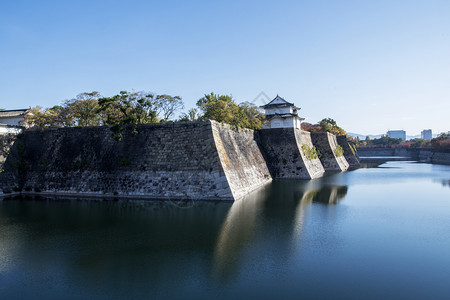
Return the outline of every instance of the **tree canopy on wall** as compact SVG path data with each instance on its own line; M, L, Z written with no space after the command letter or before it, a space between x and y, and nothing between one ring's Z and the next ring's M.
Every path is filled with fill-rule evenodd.
M264 115L258 111L257 107L244 103L239 105L234 102L232 96L226 95L220 95L211 93L205 95L197 101L197 106L202 114L200 115L199 119L207 120L208 119L214 120L232 125L237 127L254 129L255 130L261 129L261 125L264 119Z

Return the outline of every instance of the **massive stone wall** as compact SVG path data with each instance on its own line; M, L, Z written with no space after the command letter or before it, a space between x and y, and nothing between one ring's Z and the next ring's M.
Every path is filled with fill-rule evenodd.
M237 199L247 192L271 180L269 173L250 130L232 130L228 125L220 125L213 121L139 125L136 133L133 127L124 128L122 141L114 140L108 127L97 127L52 129L41 131L26 131L19 139L20 144L24 146L24 151L20 151L19 147L13 147L5 165L5 173L17 175L20 179L19 184L23 190L33 190L41 193L132 196L165 199L199 199L232 200ZM16 165L27 166L20 171ZM253 154L243 155L243 149Z
M265 157L273 178L280 179L311 179L321 177L324 171L319 159L308 159L302 147L303 144L312 147L310 134L301 130L292 128L277 128L275 129L264 129L259 132L259 137L262 150Z
M314 146L320 151L321 155L320 160L325 170L325 171L338 172L345 171L349 169L349 164L345 159L344 155L338 155L336 149L338 148L338 144L335 136L327 132L319 132L311 134L311 139Z
M234 129L227 125L212 121L212 127L214 139L219 157L234 198L240 198L271 180L269 169L256 141L256 134L253 130L245 129Z
M337 143L335 136L328 134L315 134L292 128L267 129L256 132L246 129L239 129L213 121L153 124L125 127L122 133L122 141L115 141L109 127L96 127L49 129L42 131L26 131L17 138L3 167L4 171L0 173L0 193L21 190L22 192L60 195L115 196L162 199L236 200L241 198L250 192L271 181L272 177L278 179L311 179L323 176L325 170L344 171L349 167L344 157L335 154ZM323 155L321 159L310 157L312 147L317 147Z
M355 169L360 167L359 156L358 158L357 152L355 147L349 143L346 136L345 135L341 135L336 137L338 145L341 146L344 152L344 156L346 160L349 164L349 169Z

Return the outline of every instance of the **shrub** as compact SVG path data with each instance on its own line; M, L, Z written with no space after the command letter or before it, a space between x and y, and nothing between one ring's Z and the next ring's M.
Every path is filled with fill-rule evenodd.
M302 147L301 147L308 160L317 159L321 157L322 156L319 150L315 149L317 148L313 146L312 148L305 144L303 144Z
M338 157L343 156L344 152L343 148L339 145L334 149L334 153L336 157Z

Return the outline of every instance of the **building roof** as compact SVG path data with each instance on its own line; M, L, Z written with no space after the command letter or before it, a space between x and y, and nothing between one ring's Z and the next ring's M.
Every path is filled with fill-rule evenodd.
M403 130L390 130L386 132L388 133L386 134L393 133L402 133L402 134L407 132Z
M16 109L14 110L0 110L0 118L7 118L23 116L27 113L29 109Z
M282 114L276 114L266 115L266 117L267 119L280 118L297 117L302 120L304 120L305 119L300 117L296 114L290 113L284 113Z
M295 107L293 103L288 102L284 99L278 95L274 98L274 99L267 104L263 106L261 106L261 108L265 108L280 107L293 106Z

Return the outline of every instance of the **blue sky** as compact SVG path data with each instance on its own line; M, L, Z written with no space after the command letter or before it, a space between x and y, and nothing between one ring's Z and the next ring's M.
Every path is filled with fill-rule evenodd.
M140 90L182 96L187 108L194 107L196 101L206 93L232 94L237 102L252 101L263 90L270 98L279 95L301 107L301 115L311 124L329 116L347 131L365 134L379 134L391 129L405 129L409 135L419 134L422 129L431 128L436 133L450 130L450 1L421 0L355 1L186 1L41 1L1 0L0 7L0 107L9 109L37 106L50 107L83 92L96 90L105 96L112 96L122 90Z

